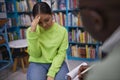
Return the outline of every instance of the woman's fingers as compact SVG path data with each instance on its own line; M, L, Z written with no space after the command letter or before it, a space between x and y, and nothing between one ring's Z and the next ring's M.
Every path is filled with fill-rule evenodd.
M33 21L34 24L38 24L39 20L40 20L40 16L38 14Z
M38 24L40 19L40 15L37 15L34 19L31 24L31 31L34 32L36 31L37 24Z

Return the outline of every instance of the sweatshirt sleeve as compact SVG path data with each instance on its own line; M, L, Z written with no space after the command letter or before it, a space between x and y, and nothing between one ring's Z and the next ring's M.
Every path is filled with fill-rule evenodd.
M65 59L66 55L66 51L68 47L68 35L67 30L65 30L63 40L59 48L57 56L54 58L51 66L49 70L47 75L53 77L55 77L56 73L59 71L62 64Z
M29 55L33 57L40 57L41 55L41 49L38 42L38 35L39 37L37 29L36 32L31 32L29 27L27 30L27 35L25 36L27 36L28 50Z

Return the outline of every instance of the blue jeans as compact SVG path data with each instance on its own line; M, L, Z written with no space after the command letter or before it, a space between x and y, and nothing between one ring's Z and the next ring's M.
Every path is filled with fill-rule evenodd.
M52 64L46 63L48 64L44 63L35 63L31 62L29 65L29 67L27 73L27 80L47 80L47 73L51 65ZM65 62L64 61L59 71L56 75L54 80L68 80L66 79L65 78L65 77L68 72L68 68Z

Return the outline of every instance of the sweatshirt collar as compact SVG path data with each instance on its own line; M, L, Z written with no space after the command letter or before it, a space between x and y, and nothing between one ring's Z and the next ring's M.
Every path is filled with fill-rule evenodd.
M40 29L40 30L44 32L45 31L50 31L54 29L56 27L54 26L55 24L54 22L53 25L48 29L47 30L42 27L39 25Z

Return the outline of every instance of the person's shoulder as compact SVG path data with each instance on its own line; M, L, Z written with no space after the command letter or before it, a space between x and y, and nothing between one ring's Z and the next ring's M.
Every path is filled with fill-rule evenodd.
M31 27L29 27L28 26L27 31L30 31Z
M67 31L67 29L63 26L55 22L56 23L54 23L59 30Z

